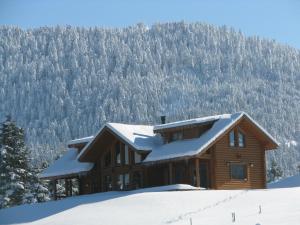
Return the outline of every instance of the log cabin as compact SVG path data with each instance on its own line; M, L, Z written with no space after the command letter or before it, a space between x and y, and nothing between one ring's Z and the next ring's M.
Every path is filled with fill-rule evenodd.
M138 125L115 123L106 123L95 136L73 140L68 143L68 151L40 174L40 179L52 180L54 194L56 198L57 180L64 181L66 197L72 195L72 185L77 182L79 194L85 194L118 190L128 190L174 184L187 184L208 189L257 189L266 188L266 151L277 149L279 144L270 134L245 112L217 115L169 123L165 123L165 117L162 117L162 123L154 126L146 125Z

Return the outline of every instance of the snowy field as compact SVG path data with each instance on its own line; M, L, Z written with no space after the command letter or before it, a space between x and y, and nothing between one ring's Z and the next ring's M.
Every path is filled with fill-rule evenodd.
M300 187L294 188L289 188L261 190L232 190L228 191L204 190L195 189L187 185L175 185L158 188L148 189L141 191L100 193L96 194L68 198L63 200L24 206L15 207L10 209L0 210L0 224L4 224L67 225L151 225L157 224L176 225L190 225L190 217L193 225L219 225L226 224L249 225L300 225ZM232 213L235 213L236 221L232 223ZM179 191L166 191L174 189L183 189ZM259 213L259 206L261 206L261 213Z

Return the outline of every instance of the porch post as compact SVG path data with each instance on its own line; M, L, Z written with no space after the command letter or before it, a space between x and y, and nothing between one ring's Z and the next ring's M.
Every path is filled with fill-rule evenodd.
M65 194L67 198L69 195L69 190L68 179L65 179Z
M69 179L69 186L70 190L69 193L70 191L70 196L74 195L73 194L72 189L72 179Z
M200 187L200 178L199 163L199 158L197 158L195 159L195 163L196 177L196 187Z
M169 166L169 184L172 184L173 182L173 171L172 164L170 161Z
M55 178L52 182L53 188L53 196L54 200L57 200L57 187L56 183L57 185L57 181Z

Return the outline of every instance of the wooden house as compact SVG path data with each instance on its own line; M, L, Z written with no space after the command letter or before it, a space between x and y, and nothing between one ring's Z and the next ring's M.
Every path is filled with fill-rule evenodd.
M56 161L39 176L43 179L52 180L55 185L58 180L64 179L66 188L66 195L72 195L72 185L75 179L79 186L79 194L84 194L117 190L128 190L173 184L186 184L211 189L257 189L266 187L266 168L265 151L278 148L278 142L265 130L247 114L242 112L231 114L226 114L169 123L163 123L155 126L112 123L105 124L95 136L74 140L68 143L68 150L65 155Z

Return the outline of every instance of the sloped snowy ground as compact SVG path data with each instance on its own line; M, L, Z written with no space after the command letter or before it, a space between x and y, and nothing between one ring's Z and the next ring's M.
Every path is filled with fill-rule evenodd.
M293 176L274 182L269 184L268 183L268 188L281 188L296 187L300 187L300 174L297 175ZM300 222L299 223L300 225Z
M140 191L130 192L110 192L69 198L59 201L55 201L39 204L15 207L10 209L0 210L0 224L13 224L22 223L40 225L52 224L59 225L103 225L152 225L156 224L177 225L189 225L191 217L193 225L220 225L224 224L249 225L300 225L300 188L292 188L261 190L232 190L228 191L204 190L191 189L190 191L162 191L165 190L182 189L189 190L191 186L182 186L178 185L174 186L143 190L147 192ZM235 224L232 221L232 213L235 212L236 218ZM262 212L258 213L260 205Z

